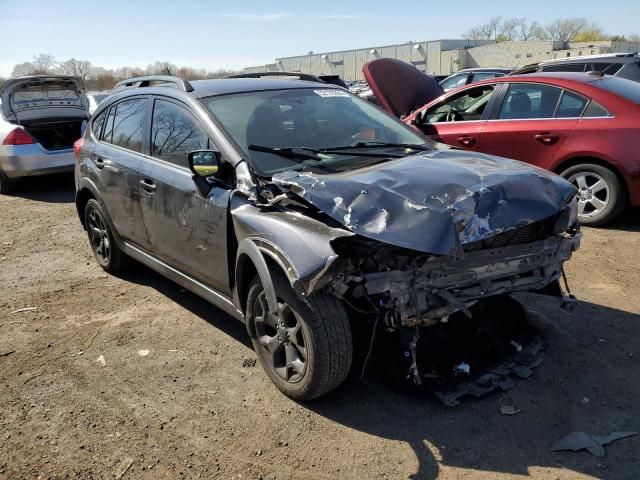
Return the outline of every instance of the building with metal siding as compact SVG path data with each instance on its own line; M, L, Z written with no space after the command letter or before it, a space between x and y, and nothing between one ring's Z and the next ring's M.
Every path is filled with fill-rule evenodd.
M635 52L640 50L640 43L634 42L597 41L593 42L554 42L546 41L504 42L498 43L482 40L464 40L447 39L433 41L417 42L322 53L314 53L298 56L277 58L273 64L246 68L245 72L280 71L307 73L316 75L337 74L347 81L363 79L362 70L363 65L378 58L394 58L411 63L424 72L438 74L449 74L465 68L476 67L519 67L532 63L555 58L616 52Z

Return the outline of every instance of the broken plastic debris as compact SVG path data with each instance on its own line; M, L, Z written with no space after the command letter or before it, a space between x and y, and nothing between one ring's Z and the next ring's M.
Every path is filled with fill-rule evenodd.
M140 350L137 352L139 356L143 357L149 355L150 351L145 349L141 350Z
M639 432L614 432L607 436L602 437L590 435L583 432L572 432L558 441L551 447L550 451L563 451L567 450L578 451L584 449L596 457L603 457L605 454L604 446L609 444L617 440L637 435Z
M33 311L37 310L37 307L25 307L23 308L22 308L12 311L11 314L15 314L20 313Z
M470 365L469 364L465 362L461 362L460 364L456 365L453 369L455 373L459 374L470 375L471 369Z
M505 415L512 416L517 414L520 413L520 409L519 409L513 405L506 403L507 401L504 397L500 399L500 411L502 415Z
M101 355L96 359L96 362L100 363L100 365L104 367L106 366L106 362L104 357L105 356Z

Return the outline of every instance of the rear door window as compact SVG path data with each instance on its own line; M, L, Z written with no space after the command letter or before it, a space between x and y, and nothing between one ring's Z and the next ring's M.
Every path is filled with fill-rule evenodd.
M194 116L184 108L172 102L157 99L154 103L151 131L151 155L176 165L188 168L187 154L192 151L208 149L212 147L209 137Z
M548 65L543 67L542 71L547 72L585 72L587 65L586 63L565 63L563 64L556 64ZM591 68L591 64L589 64L589 69Z
M580 117L585 107L588 102L587 98L575 93L564 90L558 108L555 115L555 118L569 118Z
M508 90L499 112L498 119L532 119L553 118L562 90L552 86L537 84L526 84L510 84Z
M135 98L137 99L125 100L115 105L115 114L113 118L113 125L111 143L136 152L142 152L145 119L147 102L147 98Z

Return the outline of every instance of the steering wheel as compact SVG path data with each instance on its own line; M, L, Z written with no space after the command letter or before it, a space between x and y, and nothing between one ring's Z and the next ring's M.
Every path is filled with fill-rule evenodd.
M447 122L462 121L464 120L464 118L458 111L452 110L448 112L447 113L445 119Z

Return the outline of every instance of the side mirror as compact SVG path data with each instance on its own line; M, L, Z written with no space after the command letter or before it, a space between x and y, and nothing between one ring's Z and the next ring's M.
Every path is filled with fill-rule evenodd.
M197 177L207 178L208 177L215 176L220 170L220 153L212 150L196 150L188 153L188 161L190 169Z

